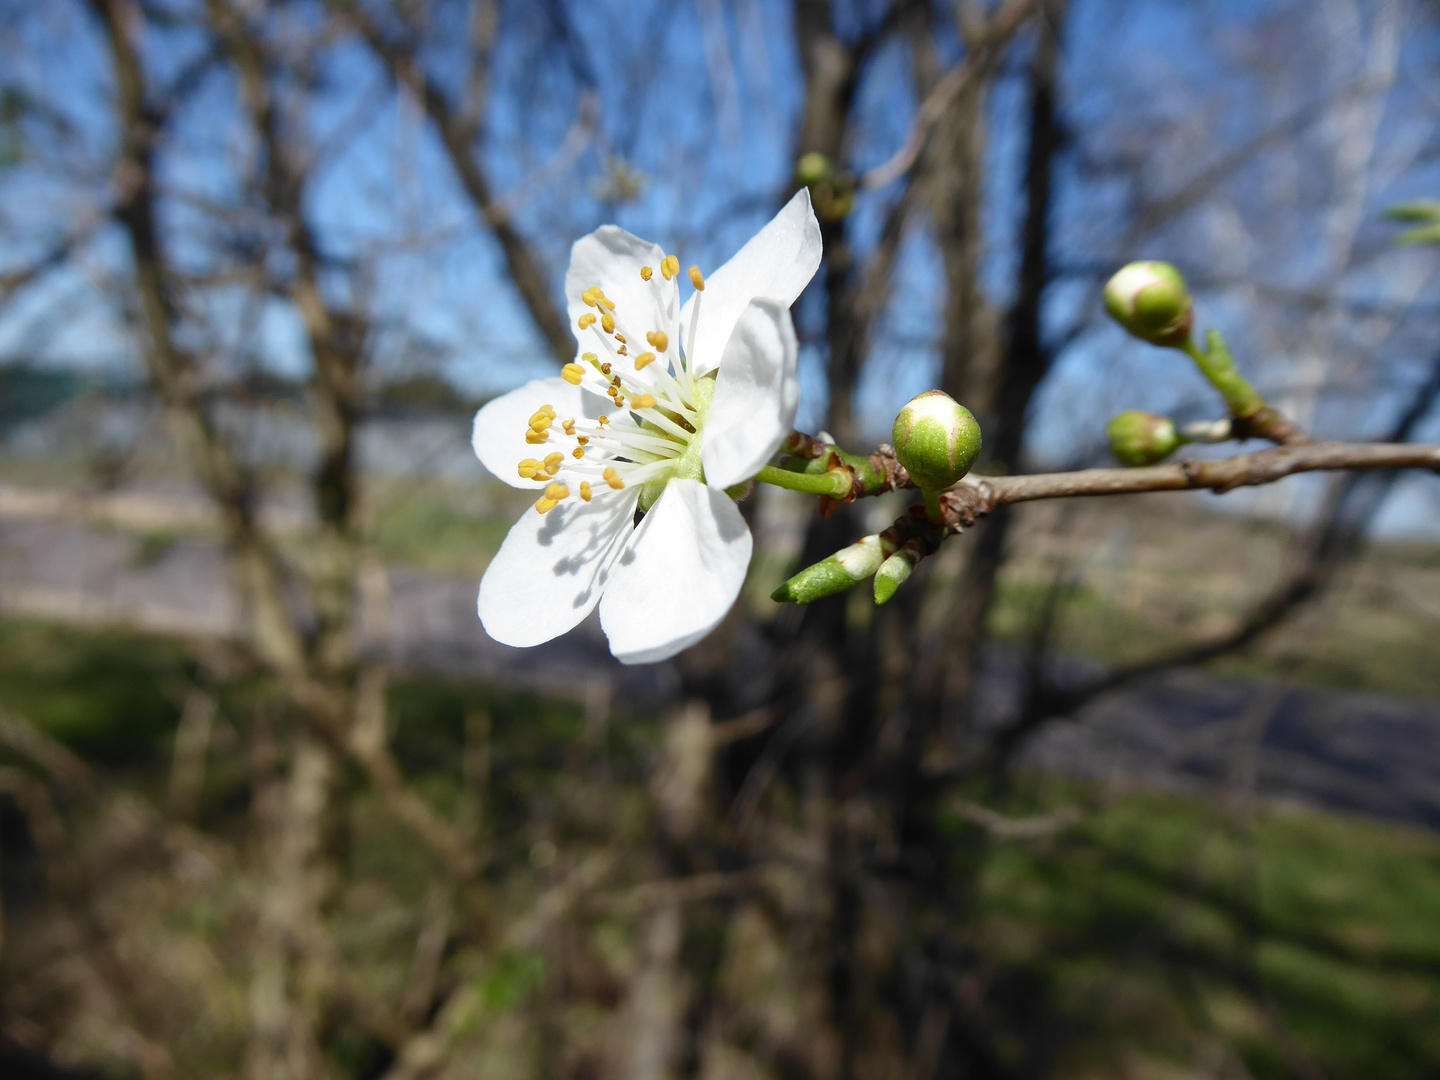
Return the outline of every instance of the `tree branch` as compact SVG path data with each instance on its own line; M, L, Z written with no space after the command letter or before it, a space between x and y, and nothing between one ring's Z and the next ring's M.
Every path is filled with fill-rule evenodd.
M398 85L408 87L434 124L463 188L502 248L510 277L540 331L558 360L567 361L574 356L575 345L566 316L555 303L541 260L528 241L517 230L504 201L495 197L474 153L478 118L454 108L440 86L424 73L412 50L391 40L363 7L348 0L331 0L335 7L345 13Z
M1373 443L1318 442L1273 448L1217 460L1192 460L1139 468L1114 468L1006 477L968 477L944 493L942 499L957 526L965 525L1003 505L1048 499L1163 491L1208 490L1223 493L1239 487L1264 485L1303 472L1378 469L1426 469L1440 473L1440 445Z
M906 174L917 162L933 129L967 85L994 62L1014 34L1038 5L1038 0L1007 0L991 18L983 41L966 55L965 59L940 81L922 104L904 144L891 158L865 173L859 181L862 188L879 188Z

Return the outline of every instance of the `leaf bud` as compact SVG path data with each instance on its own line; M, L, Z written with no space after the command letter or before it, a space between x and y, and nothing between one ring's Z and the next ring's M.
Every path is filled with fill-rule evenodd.
M871 535L802 570L775 590L771 597L774 601L807 604L850 588L874 574L884 558L879 535Z
M1193 321L1193 302L1181 274L1171 264L1155 261L1131 262L1119 270L1104 287L1104 302L1108 313L1131 335L1158 346L1179 347L1189 340Z
M1127 466L1144 466L1159 463L1171 454L1183 441L1173 421L1169 418L1141 411L1128 411L1117 415L1109 422L1107 429L1111 450L1117 459Z
M889 556L881 565L874 578L873 589L876 605L882 605L889 601L910 576L916 563L916 558L913 553L902 549Z
M981 449L981 432L979 424L968 410L942 391L932 390L916 396L898 414L893 426L892 437L896 457L919 488L933 490L946 488L960 480L969 471Z

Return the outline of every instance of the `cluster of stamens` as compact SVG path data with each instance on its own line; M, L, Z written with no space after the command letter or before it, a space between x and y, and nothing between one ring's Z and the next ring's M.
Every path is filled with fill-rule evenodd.
M570 496L573 477L581 500L588 503L595 492L588 477L613 490L668 475L698 432L701 413L685 358L692 351L704 278L693 265L688 275L697 292L691 320L688 350L672 349L671 336L667 329L652 328L642 335L649 349L632 358L629 354L630 337L615 304L598 285L585 290L581 299L595 311L581 314L576 323L581 330L592 330L609 359L603 361L599 352L582 352L579 361L564 365L560 376L573 386L602 387L617 412L640 418L641 424L614 424L607 415L559 419L553 406L545 403L529 418L525 442L544 445L560 434L575 443L568 455L557 451L518 462L519 476L547 485L534 507L543 515ZM640 278L654 287L665 320L673 326L679 315L678 285L679 259L670 254L661 260L659 282L650 266L641 267ZM651 365L657 365L644 379L634 378Z

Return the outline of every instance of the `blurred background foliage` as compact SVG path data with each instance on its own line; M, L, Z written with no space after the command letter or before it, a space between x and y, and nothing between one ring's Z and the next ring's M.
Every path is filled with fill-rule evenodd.
M757 551L742 601L718 632L671 663L620 669L593 623L534 651L489 642L473 614L477 580L527 500L484 475L467 444L476 405L572 358L560 290L573 239L612 220L711 271L805 183L822 222L827 261L799 302L804 427L870 450L911 394L939 385L973 410L986 432L982 474L1104 464L1107 419L1126 408L1208 420L1220 407L1188 362L1131 341L1102 317L1099 285L1131 257L1171 259L1270 401L1323 437L1438 441L1440 305L1434 247L1394 241L1431 226L1440 130L1440 18L1420 0L685 0L0 0L0 1071L7 1076L329 1078L662 1078L1415 1077L1440 1072L1440 490L1433 477L1303 478L1221 497L1164 495L1012 507L947 546L881 611L860 590L800 610L767 599L783 577L903 512L893 494L820 520L811 501L767 488L744 501Z

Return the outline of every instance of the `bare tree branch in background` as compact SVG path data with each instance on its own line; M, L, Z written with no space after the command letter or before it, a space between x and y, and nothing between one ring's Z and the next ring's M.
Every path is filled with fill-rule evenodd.
M1213 639L1109 673L1080 687L1062 688L1038 681L1029 685L1021 713L995 739L994 753L1001 766L1008 764L1047 723L1069 718L1093 700L1172 668L1200 665L1249 647L1283 625L1302 608L1318 599L1361 553L1369 527L1403 473L1389 469L1375 474L1362 469L1350 472L1333 486L1305 539L1291 550L1290 567L1283 580L1229 631ZM1440 396L1440 360L1436 358L1427 377L1385 436L1391 457L1410 461L1413 467L1429 467L1440 472L1436 454L1429 448L1404 446Z
M574 340L565 316L555 302L542 259L520 233L504 201L496 197L477 157L477 143L483 124L485 81L483 70L490 60L485 35L490 16L477 16L479 52L473 58L467 88L471 98L455 108L442 88L426 73L410 47L392 40L361 5L345 0L333 1L353 24L396 82L413 94L437 128L448 157L464 190L488 229L493 233L504 254L509 276L536 325L557 359L565 363L574 357Z

